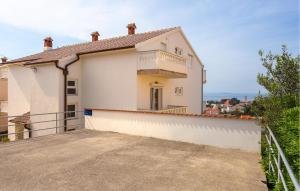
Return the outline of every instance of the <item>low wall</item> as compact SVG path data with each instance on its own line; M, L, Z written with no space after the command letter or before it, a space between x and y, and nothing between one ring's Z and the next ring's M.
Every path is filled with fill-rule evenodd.
M92 110L92 114L85 117L85 128L90 129L104 131L109 131L142 136L151 137L169 140L180 141L191 143L215 146L225 148L232 148L255 152L260 152L260 145L261 129L254 120L227 119L225 118L214 118L195 116L182 115L162 114L121 111L97 110Z
M8 129L7 125L8 125L7 113L1 112L0 113L0 134L2 132L6 132Z

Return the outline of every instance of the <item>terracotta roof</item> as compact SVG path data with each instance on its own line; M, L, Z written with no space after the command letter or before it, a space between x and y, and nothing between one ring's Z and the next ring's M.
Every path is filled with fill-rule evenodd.
M133 35L129 35L112 38L97 41L65 46L58 48L41 52L36 54L9 61L6 64L21 62L26 62L26 64L35 64L49 62L56 61L64 57L76 54L79 55L91 53L111 50L127 48L133 48L136 44L150 39L160 35L178 28L176 27L164 29L148 32L142 33L138 33Z

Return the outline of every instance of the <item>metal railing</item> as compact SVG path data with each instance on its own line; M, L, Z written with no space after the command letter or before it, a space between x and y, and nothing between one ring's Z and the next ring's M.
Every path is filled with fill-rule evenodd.
M290 179L295 189L295 190L300 191L300 187L298 182L284 154L273 133L269 127L266 127L267 131L267 134L265 135L268 145L268 169L269 173L275 174L277 177L277 183L281 182L285 191L288 191L288 187L286 178L284 177L283 170L285 168Z
M46 135L62 133L67 129L67 131L79 129L84 127L84 111L70 111L66 112L59 112L49 113L35 114L12 116L0 116L0 120L8 121L4 126L2 122L0 125L0 129L8 129L3 133L0 132L0 143L3 143L32 138ZM67 125L65 127L64 121L67 121ZM65 118L65 114L70 117Z

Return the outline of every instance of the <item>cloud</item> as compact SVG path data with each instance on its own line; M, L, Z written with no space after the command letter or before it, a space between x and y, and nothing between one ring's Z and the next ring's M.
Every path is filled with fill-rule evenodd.
M0 22L24 29L28 29L36 32L61 35L84 39L94 30L99 30L105 34L110 34L113 28L114 29L121 26L126 32L125 27L127 23L137 20L143 20L138 18L142 18L142 11L137 7L138 3L131 1L91 1L69 0L27 0L25 1L13 0L1 1ZM112 25L117 27L106 27Z
M1 41L6 38L2 32L6 30L0 30L0 42L1 48L8 49L8 45L12 47L11 55L24 51L29 42L34 46L33 40L28 36L35 37L39 34L39 39L37 39L36 51L40 51L41 37L48 35L55 36L55 42L59 45L59 39L67 39L71 37L69 42L64 41L60 44L72 43L75 37L79 41L88 39L91 32L98 30L103 38L126 34L126 25L130 22L137 22L138 32L180 25L183 29L208 71L208 82L206 86L208 91L248 91L257 92L256 73L263 71L257 52L261 48L278 52L281 44L286 44L295 53L299 53L299 35L298 0L274 1L246 0L242 2L238 0L217 0L213 1L207 0L179 1L145 0L29 0L24 1L16 0L1 0L0 22L26 32L27 38L22 38L24 45L20 46L21 41L7 41L7 47ZM6 32L8 37L12 32ZM30 35L28 31L33 31Z

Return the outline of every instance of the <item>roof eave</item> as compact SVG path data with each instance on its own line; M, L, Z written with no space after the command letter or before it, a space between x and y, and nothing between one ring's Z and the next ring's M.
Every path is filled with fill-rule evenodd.
M135 48L135 47L133 44L132 46L128 46L119 48L108 49L104 50L91 51L78 53L74 55L80 56L81 55L93 54L95 53L104 52L113 51L126 49ZM52 63L50 62L56 63L60 60L56 59L53 59L55 60L41 61L42 62L26 63L23 65L25 66L38 65L43 64Z
M36 60L39 60L37 59L25 59L27 60L13 61L9 61L3 64L3 65L7 65L8 67L8 65L21 63L28 62Z
M91 51L85 52L77 53L78 56L83 55L96 53L103 52L113 51L117 50L121 50L126 49L135 48L135 45L131 45L131 46L122 47L118 48L107 49L103 50Z
M32 63L26 63L22 65L26 66L37 65L44 64L48 64L53 62L54 63L58 62L58 60L50 60L48 61L43 61Z
M137 43L135 47L138 48L144 46L144 45L152 42L157 40L158 39L162 37L160 36L166 36L171 34L180 30L181 28L182 27L178 26L176 27L175 27L171 30L169 31L154 37L144 41Z

